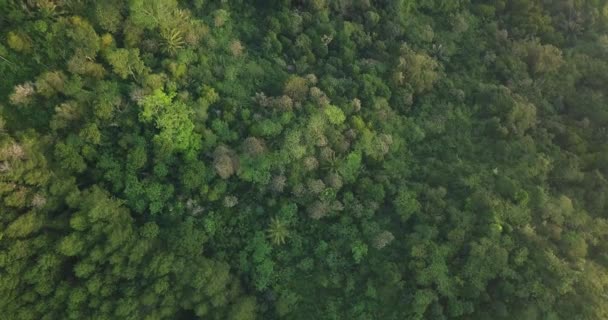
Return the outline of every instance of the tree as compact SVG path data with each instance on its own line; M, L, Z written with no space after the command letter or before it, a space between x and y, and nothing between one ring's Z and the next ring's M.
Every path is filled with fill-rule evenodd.
M235 306L233 307L229 317L230 320L251 320L255 319L256 309L256 303L255 298L251 297L246 297L237 302Z
M439 65L433 58L423 53L418 53L406 46L401 46L401 55L399 58L394 76L395 81L400 85L410 85L413 90L418 93L431 89L433 85L439 77L438 69Z
M17 33L15 32L8 32L7 43L9 47L10 48L18 52L29 52L31 49L31 45L32 47L31 41L26 35Z
M344 160L342 166L338 170L340 174L344 179L346 183L351 183L355 181L358 174L358 171L361 165L362 157L360 152L350 152Z
M174 0L155 0L150 2L146 2L142 0L130 1L130 18L135 24L148 29L153 29L159 27L167 26L169 24L177 22L175 21L171 21L172 15L175 10L177 10L177 2Z
M515 49L516 53L520 55L528 65L533 74L538 75L555 72L562 66L564 62L561 51L555 46L548 44L544 45L540 44L539 39L516 44Z
M25 84L18 85L14 88L14 92L10 95L9 100L12 104L17 105L25 105L29 104L32 100L34 95L35 95L35 91L34 87L32 83L23 83Z
M308 92L308 88L306 79L298 76L291 76L286 82L283 90L284 94L288 96L297 101L304 99Z
M255 137L249 137L244 140L242 147L243 149L248 155L255 156L259 155L265 152L266 147L264 141Z
M235 173L238 169L239 165L232 151L225 147L221 146L215 149L214 156L214 160L213 164L216 172L222 179L227 179Z
M95 17L99 25L105 30L109 32L114 33L118 31L122 22L123 17L121 13L123 4L118 1L103 1L95 4Z
M66 76L63 72L59 71L55 71L51 72L46 72L39 76L35 83L36 92L48 98L53 96L64 91L66 82Z
M352 245L351 249L353 257L356 263L360 263L365 256L367 255L368 249L367 245L359 241L357 241Z
M134 77L142 73L145 69L145 64L140 60L139 53L139 49L135 48L136 49L117 49L107 52L107 58L115 73L119 75L122 79L126 79L129 75Z
M286 224L278 218L274 217L271 221L267 231L268 232L268 236L272 242L276 245L281 245L285 243L285 241L289 234Z
M374 247L377 249L381 249L383 248L392 242L395 238L393 234L389 231L385 230L377 235L374 239Z
M160 150L183 152L196 151L199 147L200 136L194 132L194 125L190 118L191 112L186 105L180 102L173 101L175 94L166 94L160 90L156 90L153 94L145 97L139 104L142 108L139 114L139 119L145 123L154 123L155 128L159 131L154 137L154 141Z
M337 107L332 105L327 105L329 106L325 107L324 112L328 118L329 122L335 125L339 125L343 123L346 118L344 114L341 109Z

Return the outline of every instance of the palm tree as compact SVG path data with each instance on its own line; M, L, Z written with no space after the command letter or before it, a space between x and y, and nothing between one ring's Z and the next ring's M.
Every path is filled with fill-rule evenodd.
M164 41L163 44L163 48L164 52L173 55L175 55L179 49L183 48L185 43L181 31L175 28L165 29L161 30L161 35Z
M284 244L287 237L288 237L289 231L287 228L287 225L277 218L272 218L268 229L267 230L269 239L276 245L280 245Z

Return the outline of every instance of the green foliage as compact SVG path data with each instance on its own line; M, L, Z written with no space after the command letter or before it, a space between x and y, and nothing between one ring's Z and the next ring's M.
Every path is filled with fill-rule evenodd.
M256 290L261 291L266 290L273 282L274 268L275 264L271 259L270 254L273 248L266 241L263 232L257 232L247 247L246 251L241 251L241 262L246 269L251 269L253 284ZM245 262L243 259L248 252L250 255L250 262Z
M324 112L328 118L329 122L335 125L339 125L343 123L344 122L346 118L344 114L341 109L333 105L328 105L324 110Z
M296 76L291 76L285 84L283 91L285 94L296 100L301 100L307 95L308 89L306 79Z
M139 115L141 120L145 123L153 122L159 133L154 136L154 141L161 150L178 151L184 152L193 151L198 148L198 141L200 138L194 131L194 125L190 118L191 112L184 103L173 101L174 94L168 95L158 89L151 95L147 96L139 103L142 108Z
M339 172L346 182L351 183L355 181L357 177L362 160L362 157L360 152L355 151L347 155L344 160L343 165L339 168Z
M156 0L152 1L132 0L129 4L130 14L129 18L137 25L147 28L152 29L159 26L163 26L174 21L170 21L172 12L177 9L177 1L173 0Z
M286 239L289 235L289 231L286 226L284 222L277 218L272 218L269 226L267 232L268 232L268 236L273 243L273 244L278 245L284 244Z
M113 68L113 71L117 74L123 79L127 78L129 76L135 76L140 74L144 71L145 67L144 63L140 60L139 53L139 49L118 49L111 51L107 54L107 58L110 64Z
M95 17L100 27L109 32L114 33L118 31L121 23L122 18L123 4L119 1L112 0L108 1L99 2L95 3Z
M149 0L67 1L0 1L0 234L0 319L608 319L608 149L605 138L608 121L608 4L604 1L439 1L335 1Z
M412 191L400 190L393 201L394 206L397 214L398 214L402 221L406 221L414 214L419 212L421 208L420 203L416 199L415 195Z
M367 255L368 249L367 245L359 241L355 243L354 243L351 248L352 253L355 263L360 263L365 256Z
M30 41L25 35L20 35L14 32L9 32L7 36L7 44L11 49L16 51L19 52L27 52L31 50L31 46Z
M257 317L255 315L256 313L256 303L255 298L251 297L247 297L237 302L229 316L228 320L253 320Z
M431 89L433 85L439 77L437 70L439 65L436 61L429 56L423 53L417 53L407 47L401 47L401 57L399 58L396 70L400 70L395 73L394 76L398 84L405 85L409 85L416 92L422 92Z

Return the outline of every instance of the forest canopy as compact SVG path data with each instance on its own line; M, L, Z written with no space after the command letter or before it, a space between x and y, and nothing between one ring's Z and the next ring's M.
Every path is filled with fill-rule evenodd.
M269 319L446 320L451 319L608 320L608 0L221 0L0 0L0 318L20 320L55 319Z

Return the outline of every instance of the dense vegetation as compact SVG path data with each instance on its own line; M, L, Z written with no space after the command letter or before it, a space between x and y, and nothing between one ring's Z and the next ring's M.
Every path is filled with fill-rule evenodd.
M0 319L608 319L608 0L254 0L103 0L0 0Z

